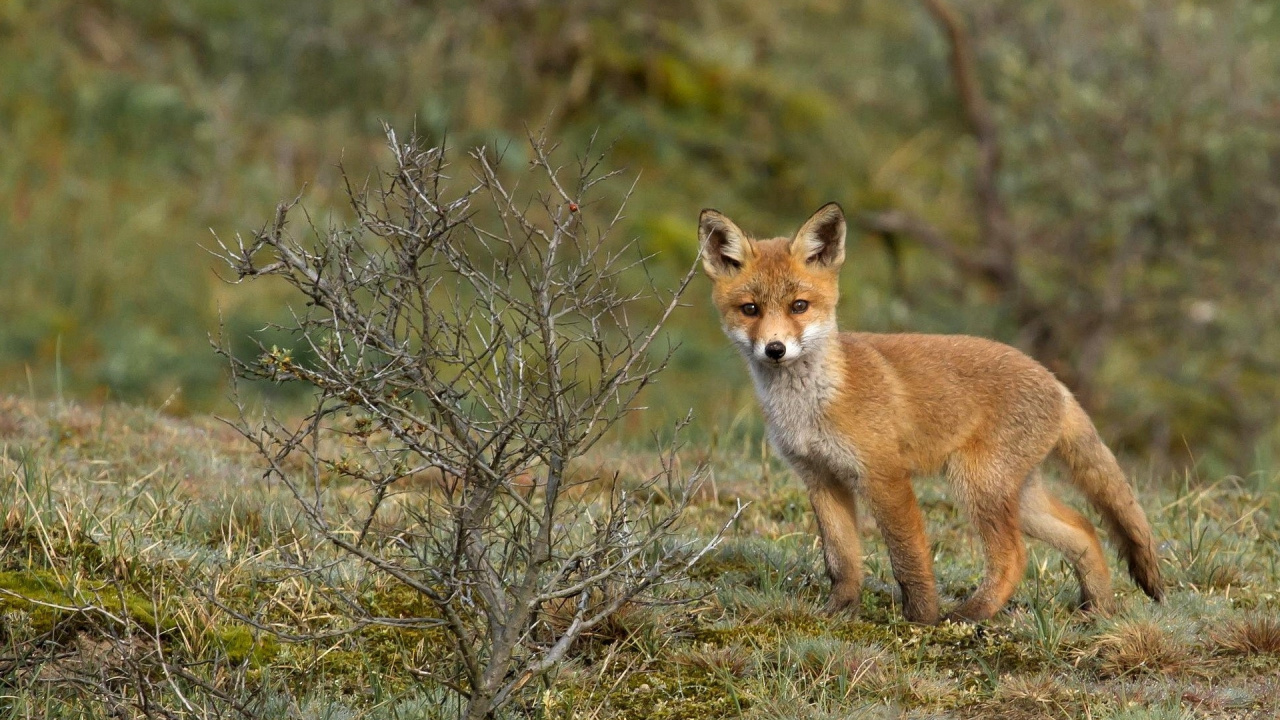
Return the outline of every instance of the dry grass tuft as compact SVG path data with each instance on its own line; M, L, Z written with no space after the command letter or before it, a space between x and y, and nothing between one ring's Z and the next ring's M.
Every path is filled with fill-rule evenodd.
M965 692L960 683L955 679L944 676L935 671L915 669L905 672L897 678L896 695L899 701L911 706L925 707L932 706L953 707L960 704Z
M729 592L723 593L722 601L732 612L735 621L744 624L763 623L782 626L810 626L821 624L824 619L819 606L804 598L786 594L776 591L759 591L747 589L734 588Z
M843 676L853 683L884 684L891 673L892 669L883 649L875 645L862 646L850 644L846 653L838 660L837 669Z
M737 644L723 647L716 647L708 643L699 648L685 651L676 656L676 662L703 670L712 675L744 678L754 673L757 667L757 661L752 650Z
M781 625L812 625L820 621L824 618L818 606L802 598L783 596L778 599L774 608L760 614L760 620Z
M1252 616L1246 618L1228 621L1223 629L1213 635L1213 639L1220 649L1229 654L1240 655L1280 655L1280 618L1263 616Z
M779 672L792 676L804 677L819 683L840 679L850 684L865 682L886 682L885 653L881 648L845 641L827 636L787 638L777 650L777 667Z
M1100 661L1099 669L1102 675L1116 677L1143 674L1175 674L1189 672L1192 668L1192 654L1190 648L1156 623L1148 621L1141 621L1117 627L1114 631L1098 636L1091 651Z
M1015 720L1035 718L1075 718L1081 716L1081 691L1076 685L1066 683L1059 674L1046 673L1032 676L1009 676L1002 678L999 686L990 701L983 703L975 709L973 717L988 717Z

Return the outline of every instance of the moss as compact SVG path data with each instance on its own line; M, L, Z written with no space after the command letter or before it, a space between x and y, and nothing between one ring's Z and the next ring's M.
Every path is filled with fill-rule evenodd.
M439 616L433 604L418 591L398 582L388 581L388 584L365 593L364 599L371 613L376 616L398 618L427 618Z
M275 661L276 667L285 666L291 685L304 691L336 690L345 695L365 694L373 684L395 694L421 682L407 668L421 668L451 663L453 641L443 626L427 624L433 616L433 606L418 592L396 582L389 581L379 586L366 589L360 596L366 612L371 616L400 619L424 619L423 627L371 625L350 634L335 648L324 645L289 645L282 647L272 639L259 637L256 646L249 650L252 634L242 628L225 647L229 658L235 660L234 649L244 658L247 649L251 665Z
M1006 629L989 626L945 623L937 626L914 625L901 619L853 619L820 615L803 616L788 615L762 618L748 623L721 622L698 628L692 633L694 641L716 649L744 643L770 652L796 643L797 638L828 639L846 642L855 647L882 649L902 667L935 673L957 684L961 691L929 700L905 692L897 699L910 706L941 706L956 707L988 697L1001 674L1037 672L1047 667L1051 660L1031 651Z
M788 487L775 494L763 499L759 500L760 506L759 512L769 519L775 522L796 524L801 525L806 523L811 513L811 506L807 495L793 487Z
M398 670L407 666L444 659L451 656L452 638L442 625L426 625L419 627L392 627L375 625L362 630L358 635L367 663L377 668L396 669L395 677L402 675ZM439 615L433 605L417 591L399 583L392 583L366 595L366 605L371 616L403 620L422 619L427 621Z
M61 591L61 587L52 573L45 571L28 571L22 572L0 571L0 590L6 591L0 598L0 603L29 605L35 602L42 602L64 604L69 600ZM23 596L15 599L10 593Z
M214 642L222 651L230 662L237 665L247 662L251 668L260 668L275 658L279 651L279 641L269 634L256 633L249 628L242 625L234 625L226 627L217 627L210 631Z
M53 633L57 635L87 628L92 618L82 608L89 606L98 607L117 617L123 616L150 631L167 631L175 628L176 624L172 619L155 617L155 604L151 598L134 590L103 582L85 582L71 590L51 571L30 569L14 571L0 571L0 610L24 612L29 615L32 629L39 633ZM99 614L97 618L111 620L107 616Z
M628 720L700 720L704 718L737 717L752 704L749 697L737 693L725 679L702 667L692 667L679 663L666 663L655 667L626 675L621 683L615 685L594 683L589 687L566 687L548 703L547 714L551 717L572 717L583 708L608 708L607 716Z
M50 633L59 628L62 621L74 613L49 606L70 606L74 601L63 592L61 585L53 574L47 571L30 570L26 571L0 571L0 610L7 612L21 612L27 614L32 630L40 634Z
M359 650L338 649L322 653L304 668L303 676L296 679L299 685L309 690L313 690L325 687L335 688L344 694L354 694L368 687L370 668L367 656Z

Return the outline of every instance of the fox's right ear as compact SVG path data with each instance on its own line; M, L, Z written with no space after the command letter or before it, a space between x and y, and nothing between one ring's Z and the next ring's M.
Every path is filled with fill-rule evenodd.
M712 279L733 275L738 272L754 253L750 242L738 226L717 210L703 209L699 219L699 230L700 252L705 270Z
M791 244L791 250L794 256L807 264L838 269L843 262L845 254L846 222L842 209L838 203L832 202L823 206L808 219L797 233Z

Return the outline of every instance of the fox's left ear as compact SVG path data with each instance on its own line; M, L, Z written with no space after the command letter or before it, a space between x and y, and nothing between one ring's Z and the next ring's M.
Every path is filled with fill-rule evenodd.
M735 223L718 211L711 209L703 209L699 218L699 230L700 252L706 272L713 279L728 277L737 273L755 255L751 242Z
M805 222L791 242L790 248L793 255L807 264L822 266L834 269L839 267L844 259L846 232L846 221L842 209L838 203L832 202L821 207Z

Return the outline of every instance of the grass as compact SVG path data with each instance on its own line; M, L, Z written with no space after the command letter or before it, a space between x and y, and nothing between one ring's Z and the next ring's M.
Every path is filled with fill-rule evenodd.
M1274 717L1280 704L1280 476L1136 478L1159 540L1170 587L1166 604L1154 605L1118 576L1119 610L1109 618L1073 612L1076 587L1068 567L1047 548L1032 543L1027 576L1007 609L986 625L913 626L900 619L883 543L865 518L868 579L859 618L831 617L820 612L827 588L807 501L795 480L753 440L722 441L710 459L715 479L692 506L689 532L710 535L740 499L752 503L726 541L707 556L682 591L696 600L683 604L630 606L581 641L551 687L531 688L512 717L617 719L925 717L1078 718ZM289 555L329 552L315 544L283 489L264 483L251 451L213 418L178 420L138 407L43 403L9 397L0 403L0 717L111 717L114 710L86 689L102 668L157 667L142 658L182 658L196 680L139 675L161 697L201 680L233 691L265 718L452 718L449 694L429 680L442 643L438 627L355 627L321 640L289 641L328 622L342 609L279 569ZM976 583L981 568L975 540L938 481L919 483L945 602L954 603ZM428 609L412 594L335 557L333 571L371 615L422 618ZM610 446L594 454L586 465L638 478L656 461L643 452ZM209 598L278 630L282 637L261 633ZM685 466L705 458L691 448Z

